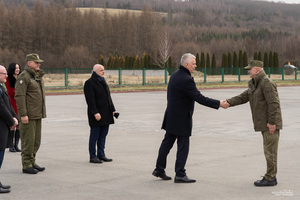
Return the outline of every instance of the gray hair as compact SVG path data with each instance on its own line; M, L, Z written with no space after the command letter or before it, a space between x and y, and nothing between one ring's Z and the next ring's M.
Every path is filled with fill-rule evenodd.
M186 63L190 62L190 60L194 58L195 60L196 58L193 54L189 53L186 53L182 55L180 63L183 67Z

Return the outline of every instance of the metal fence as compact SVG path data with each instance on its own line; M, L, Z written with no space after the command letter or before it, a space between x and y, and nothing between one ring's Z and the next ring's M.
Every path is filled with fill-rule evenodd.
M109 85L121 86L126 85L144 85L167 84L170 76L177 68L168 68L164 69L125 69L105 70L105 78ZM45 82L45 86L49 88L58 87L62 87L66 88L73 87L82 87L84 83L91 75L92 69L70 69L66 68L54 69L47 69L47 68L43 70L47 73L44 77ZM240 68L205 68L203 69L197 69L192 75L196 83L228 82L241 82L250 80L247 70ZM265 68L265 71L272 80L297 80L297 76L299 72L295 69L273 68Z

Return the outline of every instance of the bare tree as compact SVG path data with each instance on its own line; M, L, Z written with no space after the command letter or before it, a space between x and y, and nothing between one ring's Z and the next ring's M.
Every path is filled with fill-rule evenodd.
M161 41L158 47L157 52L154 57L154 64L162 68L166 67L167 62L170 56L171 56L172 50L172 46L170 36L167 31L163 31L165 32L161 35Z
M69 68L84 68L91 67L91 65L89 62L89 60L91 60L89 55L89 51L86 47L82 46L68 46L64 53L64 58L65 66Z

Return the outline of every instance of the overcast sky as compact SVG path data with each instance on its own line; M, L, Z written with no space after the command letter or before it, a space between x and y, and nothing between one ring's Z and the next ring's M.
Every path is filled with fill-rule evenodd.
M269 1L273 2L271 1L276 2L280 2L291 3L295 3L300 4L300 0L266 0L264 1Z

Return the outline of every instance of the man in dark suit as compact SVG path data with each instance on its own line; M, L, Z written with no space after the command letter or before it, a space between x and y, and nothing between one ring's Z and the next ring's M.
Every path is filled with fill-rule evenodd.
M17 116L14 111L10 103L9 97L6 91L3 87L2 85L6 80L7 76L7 72L4 66L0 65L0 170L1 168L4 157L5 149L12 146L12 144L8 144L8 135L11 129L15 128L18 124ZM10 186L8 185L3 185L0 181L0 193L6 193L10 192Z
M189 137L191 136L192 128L192 116L193 114L195 101L200 104L216 109L220 107L227 108L228 106L227 102L213 99L203 96L196 87L196 85L191 75L194 71L196 67L196 60L194 54L187 53L182 56L181 60L181 64L178 70L172 74L170 78L167 93L167 105L162 126L162 129L166 130L166 133L160 147L155 170L151 174L164 180L171 180L171 177L167 176L165 172L167 156L177 138L177 156L175 166L175 170L176 174L174 182L177 183L191 183L196 181L188 178L185 171L185 165L187 160L189 149Z
M109 125L114 123L113 116L117 114L113 103L111 98L110 91L106 82L104 78L105 70L103 66L99 64L95 64L93 68L93 72L91 78L86 81L84 87L84 92L88 108L88 119L90 127L89 149L90 159L90 163L95 163L110 162L113 160L106 157L104 152L105 146L106 137L109 129ZM96 143L97 145L97 156L96 153Z

